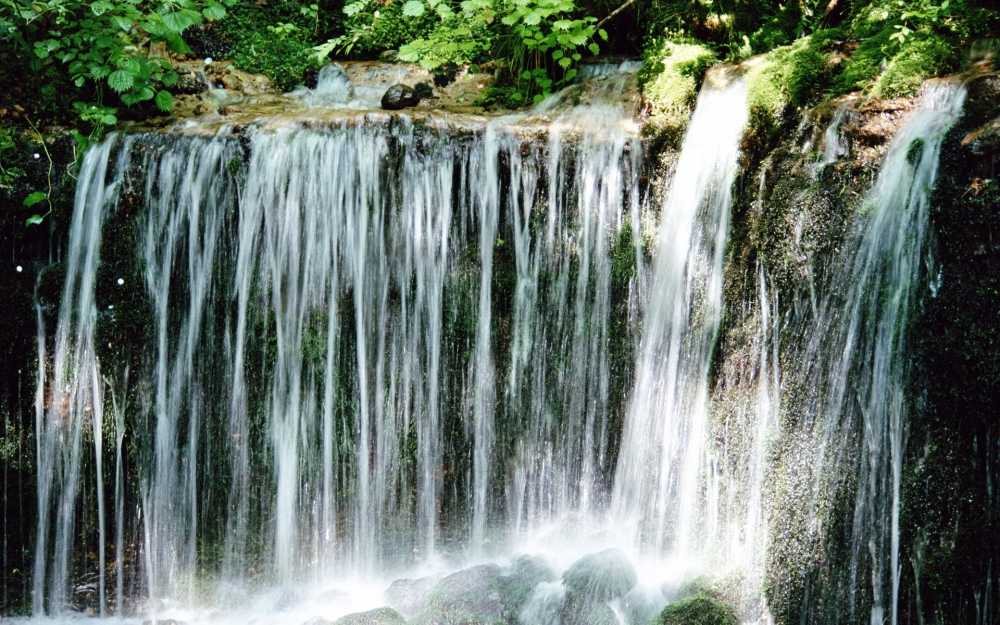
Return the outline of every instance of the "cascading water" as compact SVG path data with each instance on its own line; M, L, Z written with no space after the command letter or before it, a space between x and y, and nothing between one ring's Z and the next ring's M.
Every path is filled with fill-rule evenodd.
M740 578L735 600L747 620L769 617L762 591L770 535L769 459L785 415L785 312L763 259L745 276L746 360L724 364L712 390L713 356L723 325L723 265L739 151L747 119L747 88L736 67L710 69L666 194L646 199L633 89L637 64L583 68L584 81L516 116L482 117L423 111L394 115L367 111L388 82L400 82L402 69L327 67L317 88L281 96L287 115L224 126L191 123L166 132L113 137L87 153L81 170L56 328L39 305L37 416L39 513L33 603L36 615L82 610L76 579L96 574L98 612L241 623L249 610L264 622L297 622L388 604L411 619L451 592L495 619L531 625L647 624L684 579L706 571ZM794 434L816 442L812 476L817 497L827 481L858 479L850 540L850 609L871 605L871 622L896 621L899 561L899 488L906 419L904 333L920 273L929 262L927 212L942 136L961 111L963 89L934 85L891 146L826 300L811 304L815 320L797 379L813 380L815 418ZM837 108L825 138L824 165L845 156L838 129L849 108ZM99 536L94 558L73 544L92 527ZM715 399L731 389L740 396L729 403ZM366 71L375 86L351 82ZM816 525L827 508L813 501Z
M706 447L708 428L708 370L721 315L723 260L739 143L747 117L745 81L718 70L706 78L662 213L657 251L636 365L636 380L625 423L614 494L615 515L629 526L629 534L659 550L667 550L678 562L692 557L715 538L714 516L718 502L704 500L711 477L711 453ZM699 524L708 523L701 535L695 536Z
M926 86L920 105L892 141L875 184L858 219L858 231L844 251L838 273L833 277L834 291L818 315L800 375L814 380L816 401L812 409L816 456L813 468L815 498L828 481L837 482L845 473L858 476L850 532L850 578L845 602L853 614L859 606L870 605L870 623L897 622L900 563L900 489L908 410L906 336L910 315L915 303L921 273L934 264L929 244L929 196L936 179L941 144L945 134L961 114L966 89L947 81ZM863 589L869 579L871 595Z
M570 109L554 98L534 113L555 120L540 127L527 114L497 119L471 132L434 122L415 125L406 116L370 121L350 115L322 132L291 127L204 138L172 134L114 137L86 155L70 249L70 269L54 351L58 370L74 377L39 386L40 458L66 459L39 490L42 511L56 510L40 522L35 612L59 613L71 598L74 508L80 489L81 432L101 432L102 389L112 389L117 429L127 413L134 424L123 449L121 428L115 430L116 480L121 476L122 453L138 478L137 493L114 488L116 567L121 571L123 550L138 543L141 582L152 610L205 601L201 570L216 567L235 602L262 567L269 583L375 575L437 560L440 549L497 553L513 535L572 510L594 508L607 498L610 480L608 382L611 267L614 249L634 260L640 252L615 242L639 239L641 151L632 121L635 110L621 103L638 65L630 64L575 90L592 104ZM149 335L139 360L98 360L89 344L97 322L113 327L127 312L111 308L96 319L102 228L133 232L134 272L121 280L143 300L133 313ZM515 284L497 280L497 263L514 270ZM123 580L118 573L115 610L122 610ZM128 501L135 504L137 525L126 524ZM47 362L44 328L40 328L40 359ZM94 436L96 458L106 454L100 436ZM55 526L56 543L49 549L45 539ZM71 438L54 429L71 425Z

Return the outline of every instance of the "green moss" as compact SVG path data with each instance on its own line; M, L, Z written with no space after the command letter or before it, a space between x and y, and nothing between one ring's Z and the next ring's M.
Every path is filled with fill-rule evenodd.
M647 50L638 78L644 99L650 104L651 110L646 129L651 136L664 138L671 142L679 141L688 122L700 84L708 67L717 59L715 53L700 45L662 41L655 41Z
M840 33L836 32L800 39L790 45L777 48L752 63L746 74L748 106L752 117L768 117L779 120L788 106L804 107L814 103L822 96L827 80L827 50L834 38Z
M876 96L884 98L915 95L926 78L947 74L959 70L958 52L957 47L940 36L930 36L922 40L908 39L901 49L888 63L885 70L875 84L873 92Z
M668 606L653 620L652 625L737 625L738 621L733 611L716 599L705 596L697 596L681 600Z
M875 97L886 98L915 95L926 78L948 74L960 70L960 56L957 44L944 36L936 34L911 35L901 44L891 37L897 30L890 28L885 28L862 43L844 63L843 70L835 81L833 93L837 95L859 90L870 90Z

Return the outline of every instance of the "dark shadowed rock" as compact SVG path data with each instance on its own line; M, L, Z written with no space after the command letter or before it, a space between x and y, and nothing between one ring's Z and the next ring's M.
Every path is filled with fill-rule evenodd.
M419 102L419 98L413 88L402 84L396 84L389 88L384 94L381 99L381 105L383 109L390 110L399 110L410 107L416 106Z
M395 580L385 592L384 599L387 606L395 610L408 619L423 611L428 606L428 594L432 587L445 576L435 575L417 579L403 579Z
M387 607L384 607L365 612L350 614L343 617L334 622L334 625L406 625L406 620L396 611Z

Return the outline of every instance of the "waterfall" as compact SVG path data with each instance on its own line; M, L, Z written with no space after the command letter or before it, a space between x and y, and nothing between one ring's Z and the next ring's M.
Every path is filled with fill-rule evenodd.
M906 338L911 311L915 304L922 272L933 265L928 226L930 193L935 184L941 144L948 130L961 114L966 89L949 82L935 82L925 88L920 104L893 139L874 184L857 219L858 230L843 251L830 297L817 318L802 372L816 384L816 427L815 497L827 480L837 480L843 472L853 472L858 482L850 526L850 585L848 603L853 613L861 602L862 584L871 579L871 623L897 622L900 566L900 489L908 410Z
M40 518L35 585L35 613L60 613L86 561L73 547L81 492L97 493L102 545L113 544L119 614L128 583L149 593L149 607L237 601L256 579L284 588L337 576L367 578L441 559L440 552L495 553L547 521L577 510L598 512L607 504L615 461L609 387L613 315L632 314L612 307L612 288L635 294L641 261L641 150L634 121L635 63L593 77L527 113L456 127L447 120L350 113L316 126L265 124L207 137L174 132L111 137L84 156L68 254L66 282L54 344L39 321L39 475ZM88 427L114 438L114 477L97 472L98 486L81 483L80 461L104 456L100 434L89 457L81 444ZM141 330L127 353L93 348L95 324L127 343L130 331ZM229 599L207 598L206 574L225 584ZM95 309L127 289L133 299L131 308ZM346 93L342 72L329 71L330 93ZM124 552L135 546L138 570L123 567ZM112 266L128 268L131 274L101 278ZM102 559L100 608L106 608ZM132 258L100 257L105 248ZM107 542L104 516L117 535ZM105 404L114 423L100 421Z
M658 242L636 367L636 379L625 423L614 493L615 514L640 541L683 560L695 554L698 539L710 540L717 529L708 525L703 536L694 536L699 524L710 520L713 514L702 499L709 473L706 445L708 422L708 369L721 316L723 259L739 142L747 119L745 82L717 70L709 74L702 89L661 216Z

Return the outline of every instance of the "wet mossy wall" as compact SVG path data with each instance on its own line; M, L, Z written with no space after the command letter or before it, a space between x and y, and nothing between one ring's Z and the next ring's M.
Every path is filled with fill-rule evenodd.
M971 80L964 113L943 144L938 185L933 194L931 218L936 240L934 261L925 274L925 294L912 330L912 352L917 371L910 392L916 408L909 430L903 489L902 579L901 622L930 622L962 623L995 622L1000 616L1000 346L1000 146L995 135L969 135L1000 116L1000 80L995 76Z

